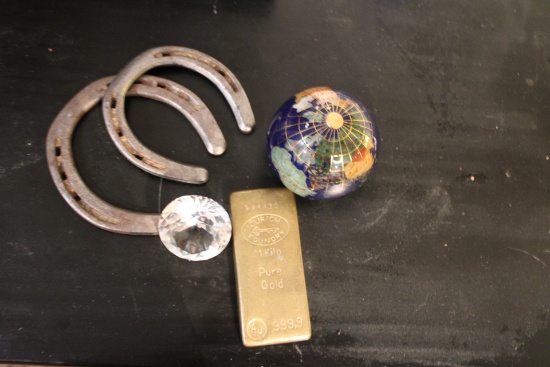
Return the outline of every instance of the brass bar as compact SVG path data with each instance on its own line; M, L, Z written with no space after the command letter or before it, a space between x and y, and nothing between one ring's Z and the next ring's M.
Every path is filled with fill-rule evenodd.
M308 340L311 336L311 328L296 206L294 194L286 189L261 189L231 193L230 200L234 234L233 237L241 332L243 344L248 347L287 343Z

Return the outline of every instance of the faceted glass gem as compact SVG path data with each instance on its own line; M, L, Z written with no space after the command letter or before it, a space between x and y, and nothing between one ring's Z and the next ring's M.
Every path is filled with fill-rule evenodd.
M158 225L160 238L167 249L177 256L192 261L206 260L218 255L225 249L231 238L232 228L229 215L225 209L215 201L206 197L195 195L190 195L177 198L166 206L161 214Z
M368 110L356 99L342 92L333 90L327 87L318 87L305 90L286 101L277 112L268 131L267 147L270 165L285 186L298 195L312 199L328 199L340 197L354 191L364 183L371 172L377 158L380 142L377 128Z

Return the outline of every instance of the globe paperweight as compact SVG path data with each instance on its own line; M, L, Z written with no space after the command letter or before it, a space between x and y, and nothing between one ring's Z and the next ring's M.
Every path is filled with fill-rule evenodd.
M378 131L371 115L361 102L345 93L325 87L318 87L305 90L286 101L277 112L268 131L268 155L271 166L284 185L299 196L311 199L328 199L340 197L356 190L366 181L376 161L379 147Z

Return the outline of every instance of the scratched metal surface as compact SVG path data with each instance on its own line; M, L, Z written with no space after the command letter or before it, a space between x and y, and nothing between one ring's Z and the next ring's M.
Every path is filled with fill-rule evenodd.
M15 362L143 366L213 365L283 366L547 366L550 362L550 121L550 3L544 0L465 2L413 1L301 1L128 2L0 1L0 205L0 361ZM239 338L232 251L204 263L186 263L167 252L156 237L126 237L97 229L73 213L56 191L46 166L44 144L49 124L68 99L92 80L116 73L137 54L151 47L170 44L194 48L218 58L236 74L249 96L259 124L250 137L238 132L228 105L212 83L178 67L159 69L153 73L176 80L198 94L210 107L228 141L228 151L221 157L209 157L196 134L175 110L151 101L131 99L126 108L133 131L147 146L174 160L208 166L211 179L205 186L193 186L164 181L140 171L124 159L109 140L98 108L86 116L74 137L76 162L86 183L103 199L130 210L155 212L179 195L194 193L212 197L227 207L231 191L279 186L266 164L264 141L271 115L289 96L307 87L325 85L350 92L372 109L383 140L377 169L366 185L351 196L327 203L297 200L313 333L309 342L252 349L243 347Z

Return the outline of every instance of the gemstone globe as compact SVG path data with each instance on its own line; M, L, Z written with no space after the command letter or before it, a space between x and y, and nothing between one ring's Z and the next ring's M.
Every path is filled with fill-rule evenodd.
M300 92L285 102L277 112L268 131L267 144L269 162L275 173L285 186L299 196L311 199L330 199L340 197L356 190L364 183L371 172L377 159L380 141L377 128L369 111L359 100L342 92L326 87L317 87Z

